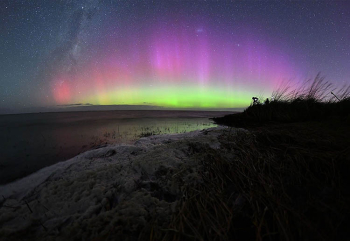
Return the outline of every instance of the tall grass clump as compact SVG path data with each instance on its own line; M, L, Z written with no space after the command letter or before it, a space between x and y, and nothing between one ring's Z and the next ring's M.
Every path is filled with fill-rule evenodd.
M183 196L180 200L168 228L155 230L152 240L298 240L346 240L349 235L350 193L349 189L350 179L348 172L350 165L350 141L346 134L350 131L349 126L343 125L339 122L333 120L318 124L305 122L297 124L293 123L260 128L249 131L238 131L236 135L225 134L220 138L221 146L220 150L213 149L203 146L197 159L201 168L198 172L200 182L183 186Z
M338 90L318 74L314 80L297 90L285 87L273 93L274 99L268 102L252 104L245 112L213 119L218 123L234 126L248 127L249 131L237 131L237 135L224 135L220 137L221 147L217 150L203 147L202 154L198 159L203 167L199 174L201 182L183 187L185 195L180 201L168 229L164 229L157 232L154 240L326 240L348 240L350 221L350 151L350 109L349 86Z
M289 86L283 86L272 92L271 100L252 104L242 113L214 119L218 124L227 124L233 126L241 126L241 127L262 125L262 124L278 122L293 122L313 120L322 120L337 117L350 118L350 85L345 85L339 89L335 88L331 82L325 80L325 77L318 73L314 79L309 79L299 88L293 89Z

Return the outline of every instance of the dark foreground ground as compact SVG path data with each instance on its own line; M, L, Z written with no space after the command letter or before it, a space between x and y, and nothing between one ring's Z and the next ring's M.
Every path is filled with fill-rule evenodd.
M332 118L320 121L308 121L291 123L267 124L252 127L247 130L234 128L218 128L198 133L194 136L190 133L173 137L156 136L144 138L134 146L118 147L108 147L93 151L77 158L77 162L52 174L43 182L24 195L5 195L0 203L0 235L3 240L158 240L348 240L349 234L350 193L349 189L350 151L350 118Z
M244 203L239 210L233 210L227 234L222 239L227 240L234 239L267 240L349 240L350 210L350 137L350 115L334 116L320 120L311 120L285 123L278 121L246 122L242 121L242 114L238 114L216 119L218 123L239 126L245 126L250 132L238 136L239 141L228 138L222 142L225 149L236 154L236 161L225 161L225 171L221 172L227 181L223 192L229 192L230 184L241 197ZM224 198L226 205L230 205L229 199Z

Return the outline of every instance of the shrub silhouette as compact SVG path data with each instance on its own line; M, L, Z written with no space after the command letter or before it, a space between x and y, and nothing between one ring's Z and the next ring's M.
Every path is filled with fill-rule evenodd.
M335 117L349 117L350 109L350 85L337 89L329 82L324 79L319 72L313 80L307 80L305 84L299 89L292 89L288 86L283 86L272 93L272 101L266 100L263 105L253 102L244 112L223 117L217 118L213 118L216 123L221 124L225 124L238 127L255 126L268 123L281 122L293 122L313 120L322 120Z

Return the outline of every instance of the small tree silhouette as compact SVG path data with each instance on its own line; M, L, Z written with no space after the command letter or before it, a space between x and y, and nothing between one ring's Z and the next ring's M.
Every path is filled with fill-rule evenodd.
M259 98L255 97L252 97L253 103L253 105L259 104L258 103Z

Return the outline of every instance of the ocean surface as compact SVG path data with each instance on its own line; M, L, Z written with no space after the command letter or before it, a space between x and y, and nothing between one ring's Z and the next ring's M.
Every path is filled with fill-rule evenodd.
M20 178L28 175L44 167L49 166L55 163L69 159L85 151L112 144L130 144L141 137L153 134L162 134L181 133L208 128L217 126L209 118L228 114L233 112L193 111L96 111L92 112L73 112L0 115L0 185L8 183Z

